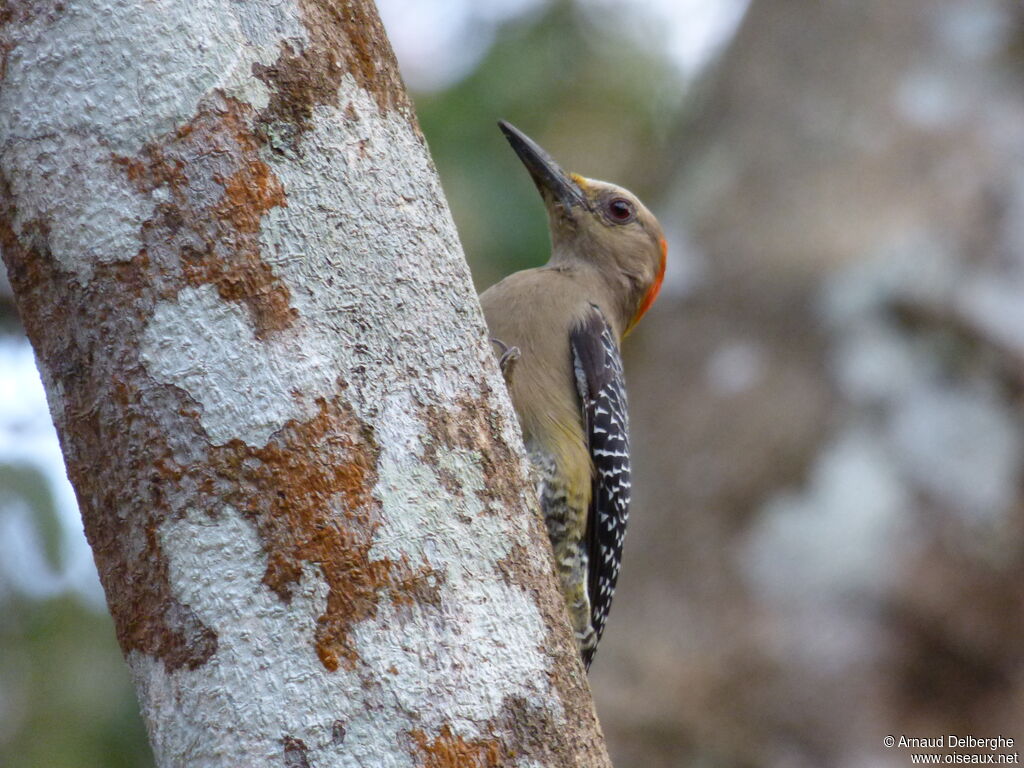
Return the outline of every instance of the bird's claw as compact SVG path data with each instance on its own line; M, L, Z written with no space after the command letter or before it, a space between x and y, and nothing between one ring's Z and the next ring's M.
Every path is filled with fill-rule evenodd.
M511 383L511 377L516 363L521 357L521 350L516 346L509 346L500 340L492 337L490 341L498 346L501 351L498 361L499 366L508 387Z

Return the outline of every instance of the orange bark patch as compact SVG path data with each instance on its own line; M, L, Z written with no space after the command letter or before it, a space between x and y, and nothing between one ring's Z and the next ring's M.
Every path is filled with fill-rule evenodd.
M424 416L432 441L426 446L425 455L442 485L450 490L458 490L458 482L448 472L437 467L437 446L468 451L478 458L484 479L484 488L477 493L486 502L513 508L521 503L521 485L518 473L510 470L515 464L511 450L504 440L497 416L489 401L489 392L485 392L485 396L478 398L466 395L458 400L454 409L447 410L434 406L427 406Z
M496 567L504 583L508 586L517 586L522 587L521 576L525 566L531 562L530 552L522 543L516 542L510 549L508 554L496 562ZM557 573L552 560L550 569L553 574Z
M495 739L487 739L467 740L452 733L451 728L446 724L441 728L438 736L431 740L422 730L416 729L409 732L415 744L416 756L422 758L421 768L493 768L501 764L501 752L500 743Z
M278 59L271 65L253 64L252 74L266 83L272 92L268 106L259 114L264 135L275 150L296 153L302 134L311 128L313 110L316 105L338 105L338 89L344 75L349 72L361 87L373 96L382 112L399 111L415 126L415 116L397 68L391 48L372 0L350 0L344 3L325 3L312 0L299 0L309 41L300 51L283 42Z
M285 768L309 768L308 752L308 748L302 740L288 736L283 739L284 755L284 762Z
M250 159L224 182L225 195L215 214L219 219L232 225L238 233L257 233L260 229L260 216L275 206L285 206L286 202L282 186L264 162Z
M372 432L354 417L350 410L336 402L320 401L318 414L307 422L290 422L262 448L252 448L236 440L211 452L215 475L238 481L222 492L224 500L251 518L266 546L268 563L263 582L284 600L289 600L306 564L315 564L329 587L326 612L317 619L316 650L323 665L331 671L342 665L352 669L359 659L349 637L354 624L375 617L381 600L391 600L395 605L438 604L441 577L429 568L403 561L370 558L373 536L379 525L379 506L372 496L378 451Z
M283 186L259 156L259 140L253 132L254 109L233 99L215 98L205 101L196 116L169 136L148 144L136 158L117 157L113 160L139 190L161 199L153 218L143 224L142 236L147 254L177 272L190 285L214 284L223 300L241 302L249 309L258 338L290 327L298 313L290 305L290 292L262 259L259 237L262 216L272 208L287 206Z

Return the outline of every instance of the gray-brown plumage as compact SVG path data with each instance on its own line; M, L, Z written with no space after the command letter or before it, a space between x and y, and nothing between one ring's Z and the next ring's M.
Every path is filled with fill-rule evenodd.
M606 619L617 579L630 497L628 426L619 344L655 300L664 274L666 247L662 229L653 215L630 192L611 184L565 173L541 148L514 127L502 121L499 125L533 178L548 210L552 252L545 266L513 273L481 294L481 300L491 336L507 349L506 361L516 361L506 378L529 452L570 618L585 664L589 667Z

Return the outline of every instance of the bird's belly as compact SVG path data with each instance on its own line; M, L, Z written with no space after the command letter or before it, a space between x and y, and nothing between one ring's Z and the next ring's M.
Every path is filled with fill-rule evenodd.
M558 471L554 455L536 446L527 446L536 482L538 495L552 549L566 607L578 646L582 653L596 646L596 636L591 619L591 606L587 590L589 561L585 540L589 497L579 489L572 488Z
M564 542L576 542L582 539L585 533L589 498L586 492L590 489L574 488L563 473L559 472L554 455L540 447L530 446L528 452L533 470L537 493L548 532L557 553L558 545Z

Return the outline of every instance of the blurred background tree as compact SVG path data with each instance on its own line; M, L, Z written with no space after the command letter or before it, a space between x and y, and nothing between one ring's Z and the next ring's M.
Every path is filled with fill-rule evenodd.
M669 277L663 296L626 345L636 468L635 499L619 594L592 676L597 705L617 766L903 766L907 753L882 747L885 734L1024 737L1024 431L1024 13L1013 0L932 0L928 2L757 0L501 0L496 2L379 0L480 289L509 272L544 261L547 235L540 199L494 125L499 117L517 123L570 169L623 184L648 201L670 233ZM0 764L7 766L148 766L151 758L62 467L38 380L8 294L0 286Z

